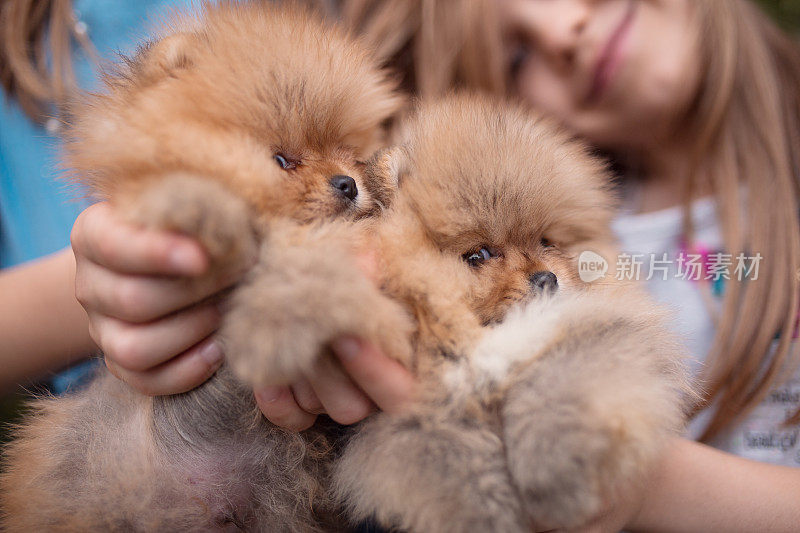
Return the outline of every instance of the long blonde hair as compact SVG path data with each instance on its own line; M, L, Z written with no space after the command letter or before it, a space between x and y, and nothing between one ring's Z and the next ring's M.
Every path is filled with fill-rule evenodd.
M698 410L712 404L716 408L702 438L709 441L756 406L797 364L790 349L798 315L800 260L800 214L798 210L798 179L800 175L800 47L748 0L703 0L694 4L701 29L704 77L688 130L694 136L695 160L703 162L703 175L708 178L717 202L726 250L762 256L758 281L739 282L732 279L728 284L714 344L702 379L708 395ZM788 423L800 422L800 412L792 416Z
M505 94L507 85L503 46L496 9L491 7L495 0L340 0L338 17L374 49L382 60L402 78L401 86L414 95L425 98L441 96L454 88L468 87L498 94Z

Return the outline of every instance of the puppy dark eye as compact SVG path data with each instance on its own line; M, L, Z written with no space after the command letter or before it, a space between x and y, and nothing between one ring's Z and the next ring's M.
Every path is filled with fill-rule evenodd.
M298 164L298 161L291 159L280 153L276 153L274 156L274 159L282 169L287 170L292 170L296 168Z
M553 242L546 238L542 237L540 240L540 245L545 248L552 248L556 246Z
M477 267L483 264L483 263L496 256L493 252L486 248L482 248L476 251L466 253L462 257L464 261L472 267Z
M509 56L509 69L512 79L516 79L519 75L530 53L529 47L520 42L516 42L512 47Z

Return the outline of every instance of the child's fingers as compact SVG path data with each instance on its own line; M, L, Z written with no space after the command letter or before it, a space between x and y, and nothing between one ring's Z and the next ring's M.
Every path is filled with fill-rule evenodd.
M130 371L119 366L112 360L106 357L106 364L111 372L117 377L141 393L149 396L168 395L186 392L200 385L210 378L222 365L223 359L220 347L212 338L208 338L167 362L147 371Z
M93 336L98 345L102 347L105 356L124 369L131 371L145 371L164 363L187 350L210 335L219 327L220 313L216 305L206 304L177 313L160 320L142 325L127 322L104 316L98 316L91 321Z
M88 312L112 317L129 322L142 323L153 321L171 313L195 304L233 284L241 277L242 273L237 272L221 277L207 277L194 279L121 275L92 263L85 262L76 270L75 293L77 298Z
M109 269L122 273L148 275L169 275L196 276L202 274L208 268L208 259L201 245L189 237L167 232L137 228L118 219L109 204L102 202L93 205L82 212L74 224L71 236L72 245L77 261L88 260Z
M302 379L291 385L290 389L299 407L305 411L312 414L323 414L325 411L323 404L314 391L310 383L306 379Z
M345 337L334 341L332 347L347 374L355 383L381 410L391 413L401 412L413 398L414 384L413 376L398 362L389 358L379 351L374 345L349 337Z
M269 387L256 391L256 401L267 419L278 426L299 431L310 427L316 419L316 413L326 412L333 420L346 425L358 422L373 412L376 404L382 409L389 412L399 412L411 398L414 384L412 376L399 363L386 357L373 346L347 338L336 341L333 346L342 363L343 369L333 360L322 356L311 374L289 387ZM355 354L349 344L349 340L355 342Z
M279 427L295 431L302 431L312 426L318 415L311 414L300 408L288 386L279 386L277 387L266 387L255 391L255 398L258 406L268 420Z
M341 424L348 425L353 424L364 419L375 410L375 406L367 396L347 375L331 357L321 357L316 364L312 373L306 377L326 412L332 419Z

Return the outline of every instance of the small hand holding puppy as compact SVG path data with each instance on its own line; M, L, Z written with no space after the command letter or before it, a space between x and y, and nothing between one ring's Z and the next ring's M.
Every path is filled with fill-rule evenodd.
M141 392L150 395L176 394L189 390L204 382L222 365L224 355L213 335L219 325L220 314L215 297L241 279L244 270L221 276L209 276L209 259L201 245L190 238L172 233L138 228L121 220L112 207L103 202L87 208L78 219L71 235L77 264L76 294L89 315L92 337L103 350L107 366L113 374ZM384 355L374 346L352 338L342 338L332 346L342 366L323 365L290 387L268 387L255 392L257 404L271 422L288 429L301 430L311 426L319 413L327 413L339 423L354 423L366 417L375 407L391 412L401 409L410 396L413 385L412 377L400 364ZM372 267L368 254L364 255L361 267L368 273Z

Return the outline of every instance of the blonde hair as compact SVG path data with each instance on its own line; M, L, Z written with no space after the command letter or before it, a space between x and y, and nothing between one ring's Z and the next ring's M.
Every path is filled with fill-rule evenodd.
M454 88L468 87L496 94L505 94L507 85L503 47L496 8L490 7L494 0L341 0L338 17L375 50L381 60L401 77L401 86L414 95L424 98L442 96Z
M57 114L75 89L75 81L71 56L74 41L94 56L94 51L85 35L76 30L71 0L5 0L0 9L0 82L7 96L15 98L29 117L40 122L49 114Z
M758 281L728 282L714 343L703 377L707 397L697 410L712 404L715 409L701 439L710 440L754 408L798 364L790 350L798 313L800 258L800 214L798 210L798 178L800 174L800 47L748 0L704 0L695 3L696 15L701 28L704 76L688 131L696 136L694 160L703 163L703 174L708 178L718 205L726 250L762 256ZM788 423L800 422L800 411L791 417Z

